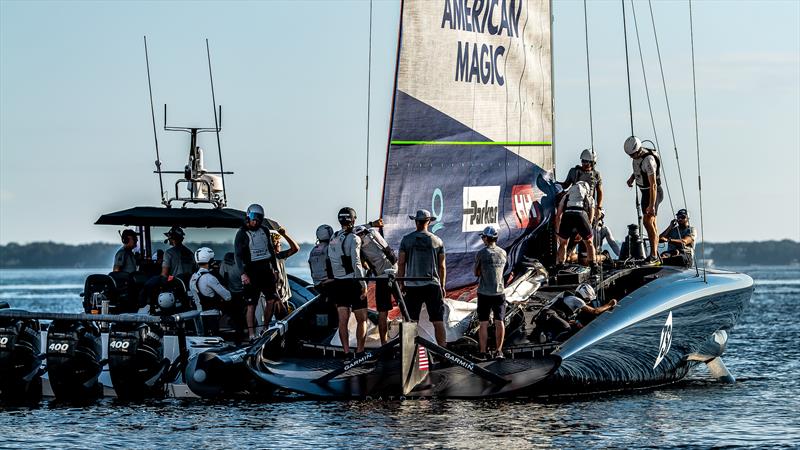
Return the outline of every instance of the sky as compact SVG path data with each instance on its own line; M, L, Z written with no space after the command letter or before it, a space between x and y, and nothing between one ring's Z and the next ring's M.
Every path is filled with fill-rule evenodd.
M242 209L257 201L297 239L312 242L317 224L334 222L339 208L350 204L364 217L374 218L379 210L392 95L400 0L373 0L370 65L370 1L250 1L246 2L0 1L0 243L44 241L79 243L117 240L117 228L92 225L99 215L137 205L156 205L160 202L142 36L147 35L161 157L166 170L183 170L188 148L187 134L163 132L163 104L168 104L168 124L180 126L214 126L204 39L210 42L217 103L224 107L221 140L224 168L236 174L226 177L229 206ZM704 228L704 238L712 242L800 238L800 1L693 1ZM655 1L653 7L675 136L672 142L647 2L634 2L655 121L675 210L683 205L674 147L679 155L688 207L697 226L699 217L688 11L684 1ZM620 240L628 223L636 222L633 195L624 183L630 173L630 161L621 148L630 131L621 2L596 0L588 3L594 142L605 187L606 221ZM582 1L555 1L553 6L556 174L562 180L590 142ZM630 7L628 27L635 134L653 138ZM200 137L209 169L218 169L216 140L211 133ZM365 206L368 77L369 81L369 200ZM664 201L658 227L666 227L670 214L669 201Z

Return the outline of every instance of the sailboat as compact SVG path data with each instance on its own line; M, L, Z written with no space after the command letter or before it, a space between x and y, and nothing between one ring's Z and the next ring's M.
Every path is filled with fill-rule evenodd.
M721 361L730 332L749 302L754 283L747 274L678 267L647 267L631 262L613 267L600 278L583 271L554 276L545 270L554 260L553 218L558 187L555 181L552 39L552 3L548 0L496 0L484 2L403 0L402 7L390 131L384 178L381 213L385 238L395 248L414 225L407 216L420 208L430 209L438 219L429 229L444 241L447 254L447 349L433 343L423 316L418 324L399 318L386 345L370 340L366 352L347 359L335 334L335 310L321 298L310 301L267 332L249 352L248 365L255 375L270 385L312 396L348 398L406 396L479 398L497 396L570 394L656 386L677 381L703 362L719 380L734 380ZM478 233L490 224L500 230L498 244L509 252L508 269L516 275L505 291L508 301L506 359L487 361L476 359L474 301L475 293L473 267L476 252L483 247ZM543 343L533 325L535 316L558 296L575 288L580 281L589 281L604 299L618 299L620 303L565 340Z

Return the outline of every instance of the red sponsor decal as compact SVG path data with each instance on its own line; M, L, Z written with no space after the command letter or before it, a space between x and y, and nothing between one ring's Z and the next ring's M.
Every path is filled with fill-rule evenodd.
M535 191L532 185L515 185L512 189L512 200L514 213L516 220L516 224L518 228L527 228L531 225L535 226L538 222L537 208L538 204L538 199Z

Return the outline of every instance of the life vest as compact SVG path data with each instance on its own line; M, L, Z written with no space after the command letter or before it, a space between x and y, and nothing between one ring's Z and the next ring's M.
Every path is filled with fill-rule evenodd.
M199 275L195 280L194 290L199 298L198 299L202 309L204 311L215 309L219 310L221 308L222 302L224 299L215 292L213 296L208 296L204 295L200 289L199 284L200 279L207 275L214 276L211 272L205 272Z
M643 153L644 152L645 156L636 160L638 164L638 172L642 181L642 185L638 185L642 189L650 189L650 184L649 177L644 173L642 169L642 165L647 157L648 156L652 156L656 163L656 170L655 175L656 181L656 185L659 186L661 185L660 171L661 164L660 155L655 150L646 148L642 148Z
M312 278L315 285L318 285L334 278L331 262L328 256L328 250L329 242L320 242L311 250L308 261Z
M262 227L255 230L248 230L246 231L249 241L250 260L253 262L267 259L272 257L272 247L269 233Z
M589 185L584 182L579 182L572 185L567 191L566 210L568 211L572 210L573 211L577 210L581 211L588 212L590 208L590 190L586 187Z

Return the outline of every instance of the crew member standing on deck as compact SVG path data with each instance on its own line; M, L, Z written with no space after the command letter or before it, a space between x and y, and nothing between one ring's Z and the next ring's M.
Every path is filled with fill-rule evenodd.
M361 225L354 228L354 233L360 237L362 241L361 251L364 257L364 261L373 275L379 278L376 282L375 289L376 306L378 313L378 326L382 346L388 339L388 313L392 308L392 293L389 286L387 271L391 270L397 272L397 258L383 237L373 228Z
M580 156L581 164L570 169L564 182L560 183L565 191L571 186L579 181L584 181L589 185L592 197L595 201L595 205L598 210L602 209L603 194L602 179L600 173L596 168L596 157L594 152L590 149L586 149L582 151Z
M628 186L632 187L635 181L641 193L641 207L644 214L643 219L643 224L647 232L650 246L650 256L643 262L647 264L658 265L660 261L657 251L657 245L659 237L657 229L657 209L663 198L663 191L661 187L660 170L661 160L657 150L645 148L637 137L631 136L624 142L624 150L632 159L633 172L627 181Z
M330 225L324 224L318 227L316 231L317 242L310 252L308 262L313 283L315 289L324 300L328 301L329 296L328 291L330 286L334 279L330 258L328 256L328 248L334 233L333 229Z
M442 347L446 346L446 332L443 321L444 311L444 302L446 281L445 250L443 241L428 230L429 224L437 219L428 211L421 208L414 216L408 217L416 223L416 231L408 234L402 238L398 258L398 278L409 277L416 277L429 278L430 280L400 282L401 288L405 288L405 301L410 318L418 322L423 302L426 306L429 318L434 327L437 343Z
M251 204L247 210L244 226L238 230L234 241L235 259L240 272L247 307L246 318L249 339L253 340L256 336L256 326L255 311L261 295L265 297L266 304L264 310L271 312L278 295L276 291L276 282L274 261L276 252L274 248L269 229L263 225L264 219L264 208L258 204Z
M570 187L559 203L556 213L555 224L558 241L558 251L556 261L557 266L565 264L569 240L577 236L586 241L586 246L588 263L593 265L595 261L595 248L593 244L593 230L591 226L595 211L593 200L590 193L590 188L586 182L580 181Z
M349 331L348 326L351 310L356 320L356 331L357 353L363 353L366 339L367 301L367 286L366 281L353 279L366 277L361 258L361 239L353 233L356 217L356 213L353 208L345 207L339 211L338 220L342 228L334 234L328 247L328 256L330 260L333 274L335 278L330 290L330 296L336 303L338 314L338 327L339 335L344 352L349 354Z
M487 350L489 316L491 311L494 317L497 358L503 359L503 346L505 331L504 321L505 311L505 298L504 293L505 285L503 276L507 261L506 251L496 245L498 234L497 230L491 226L487 226L480 235L485 246L477 253L474 270L475 274L479 278L477 294L477 312L479 323L479 338L480 352L485 355Z

